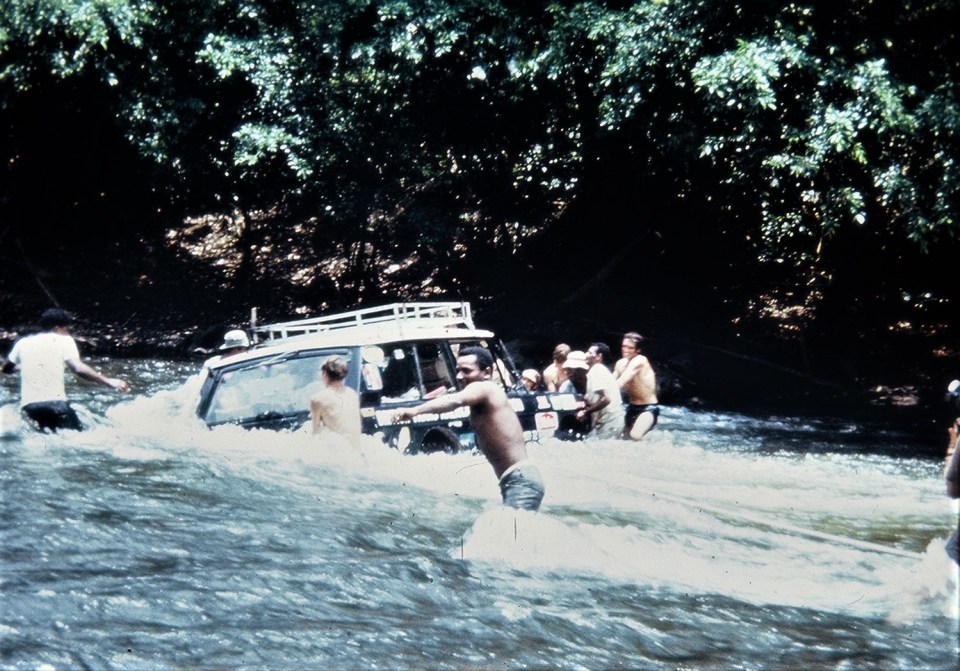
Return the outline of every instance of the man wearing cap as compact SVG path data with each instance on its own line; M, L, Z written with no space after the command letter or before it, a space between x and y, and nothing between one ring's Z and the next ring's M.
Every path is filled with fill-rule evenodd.
M583 351L577 350L571 350L565 357L561 367L563 368L566 379L557 390L564 393L576 393L581 395L586 393L587 375L589 368L586 359L586 355Z
M566 356L562 364L566 380L557 391L585 396L587 389L587 373L589 369L584 351L571 350ZM577 424L574 432L581 437L588 433L591 428L591 415L578 412L573 417ZM584 402L580 401L578 407L583 407Z
M228 331L224 336L224 340L219 349L221 357L231 356L231 355L245 351L249 348L250 343L247 334L242 330L237 329Z
M40 324L44 331L18 340L14 345L2 369L4 373L21 372L21 411L43 431L48 429L55 432L59 429L84 430L75 410L68 403L65 387L64 368L68 367L76 376L87 379L121 392L129 391L128 383L120 379L106 377L82 361L75 341L69 332L73 320L69 312L59 308L50 308L41 313Z
M540 387L540 373L534 369L524 369L521 374L521 381L525 390L533 392L537 391Z
M209 358L204 363L204 368L208 368L222 359L226 357L246 351L250 345L249 339L247 335L243 330L235 329L227 332L224 336L223 342L218 349L219 354Z

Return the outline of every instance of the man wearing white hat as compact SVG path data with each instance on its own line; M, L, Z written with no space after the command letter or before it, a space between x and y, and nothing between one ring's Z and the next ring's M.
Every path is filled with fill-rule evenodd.
M223 342L218 349L219 354L208 359L204 363L203 368L208 368L222 359L226 357L246 351L250 346L250 342L246 333L242 330L238 329L227 331L224 336Z

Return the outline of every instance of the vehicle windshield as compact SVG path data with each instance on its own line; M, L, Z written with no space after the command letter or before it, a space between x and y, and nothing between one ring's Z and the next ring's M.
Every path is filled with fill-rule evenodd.
M345 351L327 351L313 355L267 359L254 365L224 372L217 385L206 415L207 422L213 424L245 420L268 414L282 416L309 412L309 398L324 386L320 368L324 360L331 354L339 354L349 361L349 352Z
M485 341L428 340L390 343L361 347L343 347L292 352L227 366L219 376L211 378L205 386L209 403L203 415L207 424L244 423L294 417L300 414L305 422L309 414L310 398L324 386L320 369L325 359L334 353L347 359L349 371L345 382L360 393L362 407L375 407L429 399L458 390L455 367L456 356L460 349L468 345L489 346ZM492 378L506 389L513 389L515 380L507 364L497 350Z

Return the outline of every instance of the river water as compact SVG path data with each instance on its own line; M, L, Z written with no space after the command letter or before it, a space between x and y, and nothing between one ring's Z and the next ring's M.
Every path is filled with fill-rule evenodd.
M125 396L71 380L67 391L79 401L90 430L52 435L6 431L0 445L0 667L12 669L952 669L958 666L957 569L942 550L957 508L944 494L941 462L912 448L910 436L888 428L835 421L701 412L669 406L646 443L545 441L530 446L548 486L540 514L502 509L492 469L476 454L402 456L370 438L359 451L343 451L306 434L204 428L190 415L183 386L195 363L94 360L94 366L129 379L135 392ZM0 403L16 402L16 378L3 376Z

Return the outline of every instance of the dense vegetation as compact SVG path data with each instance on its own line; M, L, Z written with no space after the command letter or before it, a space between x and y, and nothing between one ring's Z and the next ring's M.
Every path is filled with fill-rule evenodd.
M265 320L390 299L464 296L493 325L538 343L604 337L614 344L621 329L639 328L659 339L663 360L720 347L739 359L769 360L810 380L855 387L906 384L940 390L956 354L958 159L958 4L953 0L734 1L668 0L529 3L505 0L13 0L0 6L0 115L4 177L0 186L0 326L13 330L53 300L96 322L113 324L120 341L139 326L163 334L219 322L239 324L255 304Z

